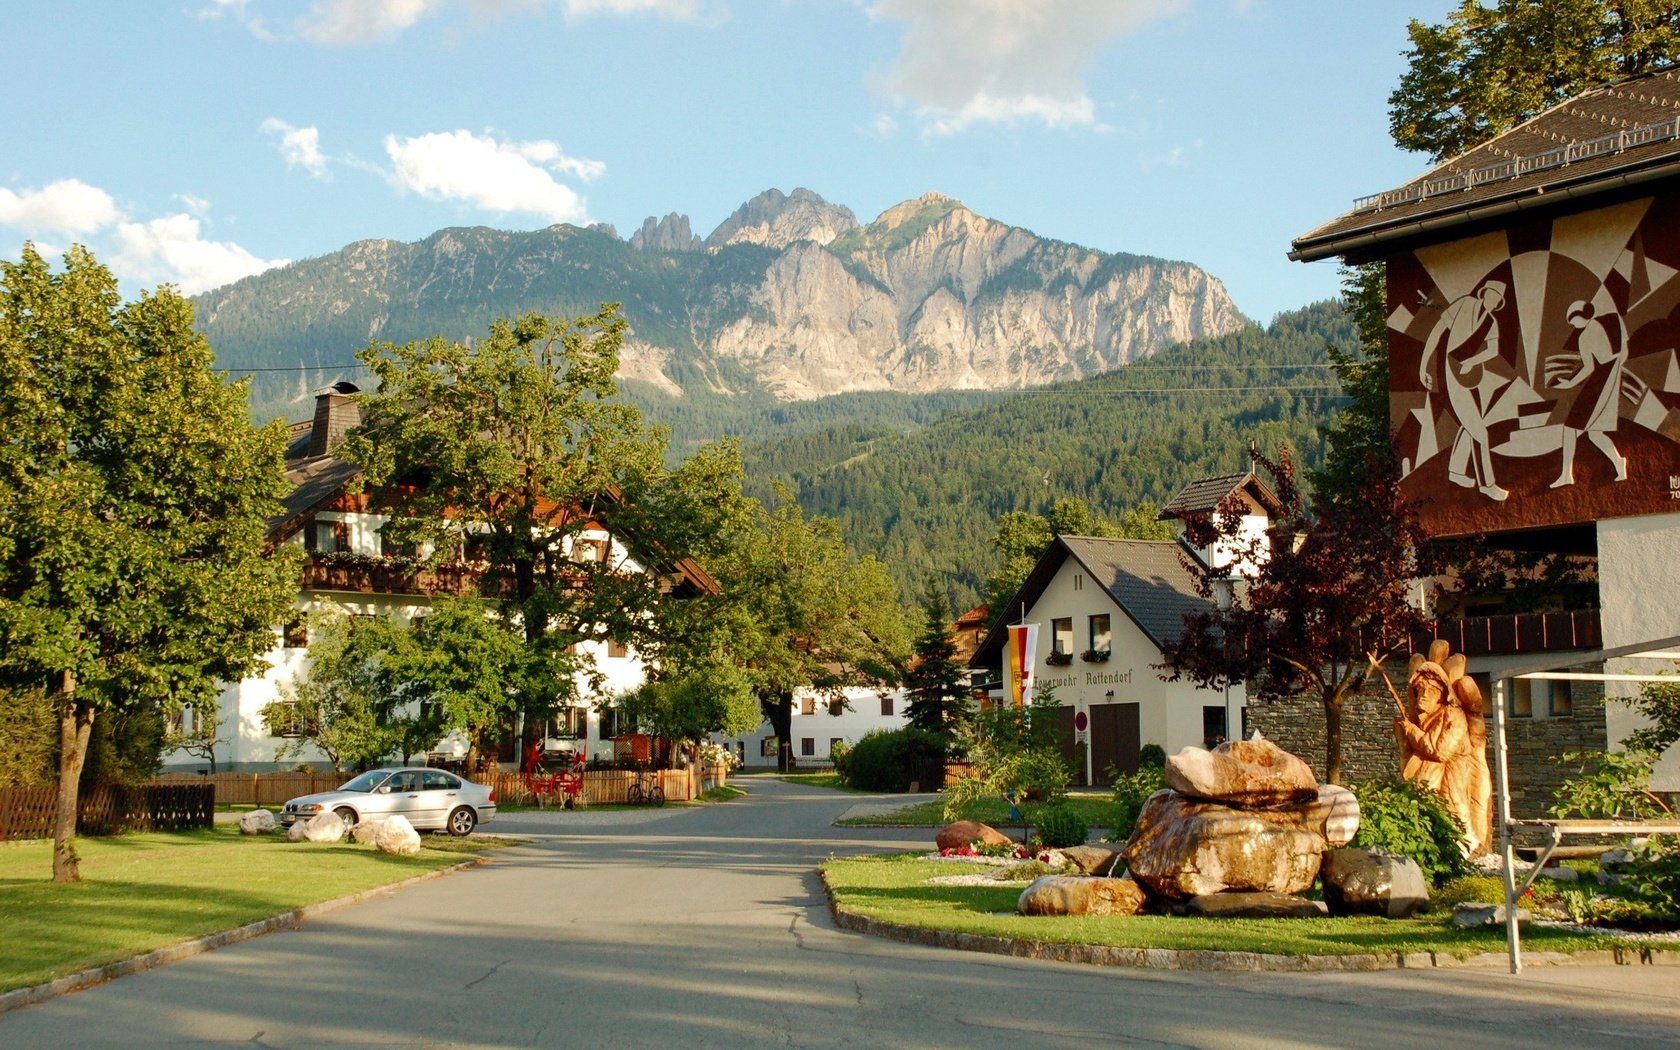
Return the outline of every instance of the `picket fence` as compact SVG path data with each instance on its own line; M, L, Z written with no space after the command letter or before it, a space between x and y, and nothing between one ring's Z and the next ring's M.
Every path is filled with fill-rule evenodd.
M128 831L170 831L209 828L213 823L216 794L212 785L186 784L93 787L79 792L78 835L110 835ZM57 786L24 788L16 787L0 788L0 840L51 837L54 833L57 799Z

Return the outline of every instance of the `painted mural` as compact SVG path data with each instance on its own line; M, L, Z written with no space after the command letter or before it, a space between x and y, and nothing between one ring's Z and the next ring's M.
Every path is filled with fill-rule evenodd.
M1680 511L1680 196L1638 200L1552 220L1538 220L1397 256L1387 263L1392 411L1408 494L1424 500L1424 524L1437 535L1457 535L1594 521L1599 518Z

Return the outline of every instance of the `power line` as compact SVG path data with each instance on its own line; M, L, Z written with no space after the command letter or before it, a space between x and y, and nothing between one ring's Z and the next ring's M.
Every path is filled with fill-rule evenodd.
M307 372L314 371L350 370L366 371L370 370L370 366L359 363L350 364L333 364L259 367L231 367L220 370L232 373Z

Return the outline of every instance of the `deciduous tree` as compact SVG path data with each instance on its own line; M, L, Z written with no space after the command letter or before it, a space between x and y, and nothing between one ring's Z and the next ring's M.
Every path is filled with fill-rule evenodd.
M96 717L183 705L214 706L218 680L238 680L259 667L296 588L295 562L266 549L266 521L280 510L285 427L255 429L247 416L243 387L212 371L212 348L193 330L192 306L168 287L124 304L112 275L83 248L72 248L55 274L32 245L25 245L18 263L0 262L0 398L8 417L0 443L0 679L13 688L45 688L54 695L59 729L59 786L53 850L55 881L80 878L74 840L82 766Z

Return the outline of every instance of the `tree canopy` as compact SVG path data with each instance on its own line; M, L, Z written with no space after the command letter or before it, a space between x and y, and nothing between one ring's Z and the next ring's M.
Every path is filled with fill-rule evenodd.
M7 407L7 425L0 439L0 680L14 688L46 688L56 695L60 742L55 878L65 882L79 877L73 843L80 772L96 715L217 703L217 680L237 680L260 668L296 588L295 562L266 548L266 522L280 510L286 428L277 424L255 430L247 415L243 387L212 371L213 352L193 328L192 307L169 287L122 303L114 277L83 248L71 248L56 275L33 246L25 244L19 262L0 262L0 398Z

